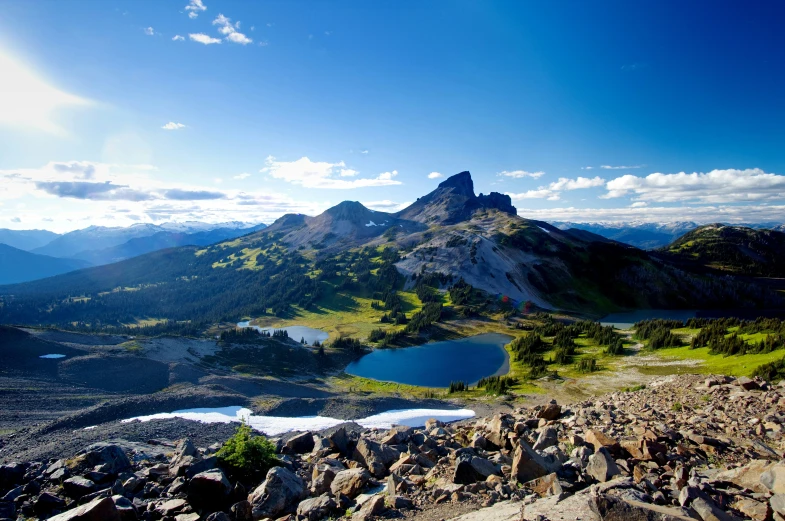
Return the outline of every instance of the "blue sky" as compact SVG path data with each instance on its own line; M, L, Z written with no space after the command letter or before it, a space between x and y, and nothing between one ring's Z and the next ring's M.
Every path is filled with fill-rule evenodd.
M477 192L497 191L511 194L521 216L550 220L785 221L785 2L635 2L333 2L188 0L31 2L0 0L0 173L0 227L69 230L93 224L110 225L185 220L270 222L285 212L316 213L345 199L358 200L378 210L394 210L433 189L445 176L471 170Z

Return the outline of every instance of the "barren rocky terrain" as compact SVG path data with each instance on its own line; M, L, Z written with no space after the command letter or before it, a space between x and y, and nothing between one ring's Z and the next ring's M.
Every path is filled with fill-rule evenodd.
M785 520L785 442L781 433L785 422L785 385L756 380L718 376L681 375L656 378L645 387L568 404L547 403L447 425L430 419L424 428L397 427L387 431L365 430L351 422L322 432L291 433L275 440L279 460L264 476L235 476L215 455L221 437L228 438L233 428L178 420L179 439L169 437L168 421L126 424L137 441L114 439L93 445L65 448L59 458L5 456L0 471L0 518L75 520L158 519L183 521L272 519L307 520L346 518L358 519L479 520L684 520Z

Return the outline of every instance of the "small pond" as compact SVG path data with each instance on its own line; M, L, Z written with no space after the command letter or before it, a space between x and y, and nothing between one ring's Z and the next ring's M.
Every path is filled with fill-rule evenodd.
M377 380L428 387L449 387L450 382L459 381L472 385L482 378L494 375L506 374L509 370L509 361L504 346L512 340L510 336L497 333L489 333L461 339L437 342L415 347L392 349L378 349L349 364L345 370L348 374Z
M277 328L263 327L254 325L250 325L250 321L238 322L237 327L242 328L251 327L261 332L263 331L271 333L275 330L286 330L290 338L299 341L304 338L307 344L312 345L316 341L322 343L328 340L329 334L321 330L304 326L293 326Z
M57 359L64 358L67 356L64 354L45 354L47 355L43 355L39 356L39 358L44 359Z
M466 409L417 409L391 410L364 418L353 420L346 420L322 416L294 417L258 416L253 414L251 410L240 406L231 406L216 408L199 408L175 411L171 413L162 413L121 420L122 424L136 420L144 422L163 419L180 418L205 423L226 423L243 421L255 430L273 436L292 431L317 431L329 428L348 421L352 421L366 428L388 429L395 425L402 425L412 427L422 427L428 419L433 418L446 422L468 419L475 416L474 411Z

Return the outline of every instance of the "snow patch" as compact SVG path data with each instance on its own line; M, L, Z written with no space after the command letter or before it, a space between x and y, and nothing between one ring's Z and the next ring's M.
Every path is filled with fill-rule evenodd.
M374 227L378 225L376 224L371 220L372 221L368 221L370 222L364 226L368 227L372 227L372 226Z
M218 408L200 408L181 410L170 413L161 413L121 420L122 424L137 420L144 422L161 419L181 418L208 424L237 422L244 421L255 430L273 436L293 431L320 431L351 420L345 420L321 416L297 417L255 416L250 409L239 406ZM474 417L476 412L466 409L453 410L433 409L406 409L388 411L353 421L366 428L388 429L395 425L402 425L410 427L422 427L428 419L433 418L446 422L462 420Z
M551 233L551 231L544 228L540 226L538 226L538 228L545 232L549 234Z

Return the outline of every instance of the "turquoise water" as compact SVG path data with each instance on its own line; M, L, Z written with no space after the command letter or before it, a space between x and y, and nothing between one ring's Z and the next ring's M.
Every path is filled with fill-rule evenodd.
M349 364L345 371L352 375L384 381L429 387L448 387L451 381L462 381L468 384L474 384L481 378L497 374L506 374L509 370L508 356L503 347L512 340L511 336L495 333L488 333L467 338L431 343L416 347L393 349L378 349Z
M257 326L253 326L249 325L249 321L238 322L237 326L241 328L252 327L259 331L266 331L271 333L275 330L286 330L290 338L291 338L299 342L303 337L309 345L313 345L314 342L318 340L321 343L325 342L329 337L328 333L321 330L304 326L293 326L281 328L264 328Z

